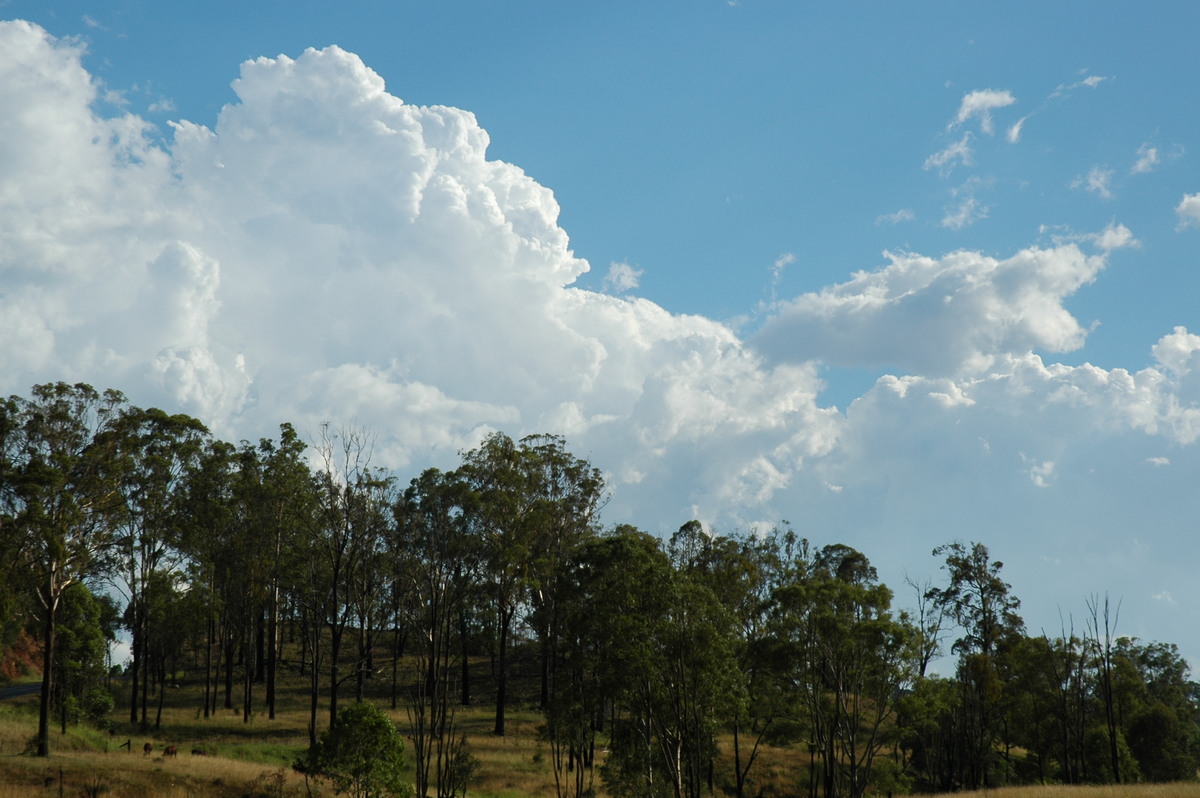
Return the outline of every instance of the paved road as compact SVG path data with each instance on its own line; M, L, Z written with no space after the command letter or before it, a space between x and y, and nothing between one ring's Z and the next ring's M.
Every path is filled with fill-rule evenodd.
M28 683L12 687L0 688L0 700L8 699L40 693L41 683Z

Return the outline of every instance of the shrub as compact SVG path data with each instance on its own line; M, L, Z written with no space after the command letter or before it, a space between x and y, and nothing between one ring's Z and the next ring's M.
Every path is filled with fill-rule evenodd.
M296 763L296 769L306 774L328 779L338 794L347 794L354 798L382 798L387 795L406 798L412 794L412 788L404 776L404 743L397 726L380 710L368 702L348 706L340 712L333 726L322 734L317 744L310 748L305 758Z

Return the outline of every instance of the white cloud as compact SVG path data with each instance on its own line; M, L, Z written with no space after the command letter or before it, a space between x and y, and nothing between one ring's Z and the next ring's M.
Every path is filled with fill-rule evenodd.
M821 383L810 366L766 367L726 326L700 317L671 315L652 302L585 291L572 284L589 266L571 253L554 196L515 166L487 159L488 136L466 110L406 105L355 56L336 47L244 63L233 86L238 100L222 110L214 128L180 120L166 146L155 147L148 123L128 113L108 120L95 113L96 84L80 65L81 48L25 23L6 23L0 34L0 202L0 391L22 393L36 382L63 378L122 388L138 403L175 406L207 421L221 436L255 438L285 419L311 431L323 420L354 420L381 428L380 455L396 466L435 464L474 444L487 430L562 432L605 467L625 498L612 511L625 513L642 490L680 515L699 500L728 513L782 490L799 463L827 451L837 439L837 413L816 406ZM635 289L639 270L619 263L609 271L608 288Z
M1029 476L1034 485L1038 487L1049 487L1053 482L1055 475L1055 463L1052 461L1045 461L1045 462L1033 465L1029 470Z
M1010 126L1006 134L1007 140L1011 143L1019 143L1023 127L1029 116L1027 116L1020 118L1017 122Z
M951 144L944 149L928 157L922 166L925 171L936 169L942 174L948 174L955 165L971 166L973 162L973 154L970 146L971 136L970 132L966 132L959 140Z
M1114 195L1111 189L1111 182L1114 174L1113 170L1098 166L1094 166L1085 177L1077 177L1072 183L1072 188L1083 188L1087 191L1095 194L1103 199L1112 199Z
M987 217L989 209L983 205L974 196L968 195L963 197L957 204L948 207L940 223L944 227L955 230L959 230Z
M1179 219L1178 229L1182 229L1190 227L1200 227L1200 193L1185 195L1174 211Z
M603 290L619 293L631 291L639 286L639 282L644 270L637 269L625 262L612 262L602 284Z
M310 432L322 421L362 423L379 431L378 461L401 469L401 479L428 465L448 466L489 431L560 433L605 472L615 490L604 521L636 523L658 533L696 515L720 531L789 516L812 539L858 546L885 569L899 563L933 571L927 551L944 540L979 535L1018 573L1017 550L1080 562L1065 601L1148 567L1128 550L1125 529L1150 530L1200 512L1191 481L1200 464L1200 341L1183 327L1161 337L1141 372L1048 362L1046 353L1076 350L1088 336L1066 301L1136 240L1124 226L999 256L965 250L932 256L902 252L837 284L776 303L753 342L710 318L673 314L634 293L635 268L610 270L621 296L585 290L575 281L589 266L573 254L552 193L514 166L487 158L488 135L467 110L407 105L355 56L337 48L245 63L234 86L238 98L214 120L180 121L164 137L141 117L101 105L101 89L81 65L82 46L23 23L0 24L0 317L0 392L25 394L33 383L66 378L121 388L135 401L193 413L233 440L272 434L281 420ZM874 386L849 396L844 413L820 401L842 366L876 369ZM1199 195L1180 204L1180 221L1200 223ZM1025 570L1025 584L1062 584L1056 578ZM1167 450L1173 468L1144 467ZM786 253L768 267L775 278L791 261ZM979 101L969 120L1000 106ZM1052 503L1034 477L1052 486Z
M1085 88L1094 89L1110 78L1102 76L1089 75L1072 84L1060 84L1050 96L1052 99L1066 96L1080 88Z
M893 225L914 220L916 217L914 212L909 209L903 209L876 217L875 222L876 225L887 224Z
M784 302L762 328L755 344L777 361L800 362L815 359L844 366L890 366L921 374L974 373L987 368L998 356L1040 348L1052 351L1070 351L1082 346L1087 333L1063 306L1064 299L1095 278L1105 261L1104 255L1086 255L1074 244L1047 249L1029 248L1003 260L968 251L955 252L938 259L909 254L885 253L890 263L877 271L857 273L850 281Z
M1154 170L1161 161L1158 149L1144 142L1137 150L1137 159L1131 169L1131 173L1136 174L1148 173Z
M959 109L951 125L953 127L961 125L973 118L978 118L981 131L989 135L993 134L994 128L991 112L996 109L1006 107L1015 103L1016 99L1011 92L991 89L970 91L962 98Z

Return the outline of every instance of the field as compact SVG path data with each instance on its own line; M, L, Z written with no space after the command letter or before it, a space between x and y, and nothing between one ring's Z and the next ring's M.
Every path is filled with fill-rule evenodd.
M219 709L216 715L205 720L200 711L202 686L184 679L165 693L161 727L144 733L128 722L128 690L119 701L112 732L72 726L65 736L52 729L52 757L41 759L26 754L36 728L37 698L33 696L0 702L0 798L26 798L34 796L106 796L110 798L294 798L330 796L332 792L325 783L308 782L289 766L307 747L307 701L305 682L295 670L285 668L277 719L268 719L264 710L243 724L236 687L233 709ZM501 738L491 734L494 710L487 694L481 694L474 705L459 710L458 720L481 764L470 794L482 798L515 798L554 795L549 749L537 733L542 718L531 702L536 683L530 672L516 669L516 699L508 714L508 734ZM1200 798L1200 784L1072 788L1063 787L1013 788L986 792L990 798ZM757 767L763 796L795 796L807 794L804 762L794 750L767 749ZM389 707L387 677L369 681L368 697L383 708ZM408 720L402 704L390 715L406 731ZM476 684L486 685L489 664L478 662ZM347 684L340 695L343 702L354 701L353 684ZM179 755L165 758L162 752L167 745L175 745ZM961 798L982 798L986 793L960 793ZM142 752L145 742L154 748L150 754ZM604 797L597 778L597 798Z

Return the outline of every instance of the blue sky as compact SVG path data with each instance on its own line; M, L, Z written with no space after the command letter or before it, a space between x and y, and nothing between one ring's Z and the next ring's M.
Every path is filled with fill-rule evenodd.
M611 476L610 518L665 533L694 516L722 531L786 519L815 541L859 546L900 592L903 575L938 577L932 546L956 538L985 541L1005 564L1032 628L1056 632L1059 614L1082 616L1084 595L1107 591L1125 603L1120 632L1179 643L1194 661L1200 589L1195 586L1200 370L1200 173L1194 46L1200 8L1191 3L817 4L774 2L555 3L533 2L154 3L1 1L2 33L0 107L0 301L0 390L14 394L47 379L83 379L198 415L227 438L267 436L278 421L360 423L382 430L379 456L405 476L428 464L445 465L488 430L561 432Z

